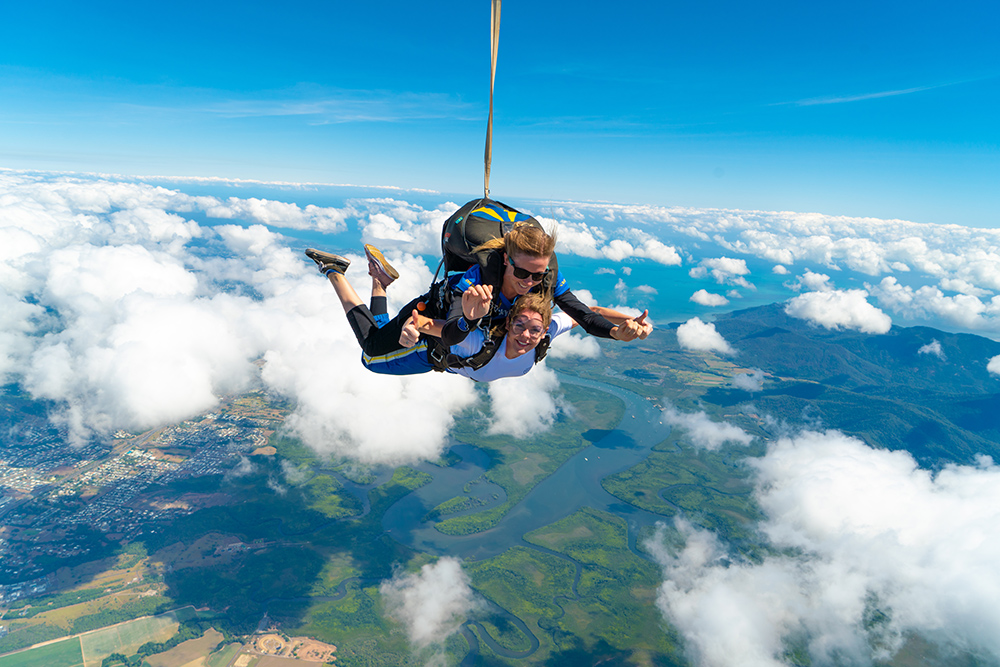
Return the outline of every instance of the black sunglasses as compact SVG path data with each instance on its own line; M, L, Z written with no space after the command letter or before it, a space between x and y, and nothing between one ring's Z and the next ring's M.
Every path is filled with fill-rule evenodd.
M507 260L513 270L513 274L516 279L523 280L530 278L532 280L536 282L541 282L549 272L548 266L543 272L531 272L525 269L520 268L515 265L512 258L508 255Z

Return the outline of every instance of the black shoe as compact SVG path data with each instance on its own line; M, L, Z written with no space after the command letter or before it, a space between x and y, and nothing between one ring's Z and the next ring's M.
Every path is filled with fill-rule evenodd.
M318 266L321 273L325 275L331 270L336 271L341 274L345 274L350 264L350 260L335 254L325 252L310 248L305 250L306 256L313 260Z

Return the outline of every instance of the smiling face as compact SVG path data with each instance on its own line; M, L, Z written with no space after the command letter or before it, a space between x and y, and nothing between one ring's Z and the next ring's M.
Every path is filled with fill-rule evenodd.
M543 315L533 310L523 310L511 323L508 328L505 347L505 354L507 358L512 359L533 350L543 338L546 331Z
M505 297L510 299L527 294L530 290L541 282L542 276L548 267L550 257L537 257L528 255L517 254L513 255L505 255L505 269L501 289ZM532 275L525 277L516 277L515 272L523 276L527 273Z

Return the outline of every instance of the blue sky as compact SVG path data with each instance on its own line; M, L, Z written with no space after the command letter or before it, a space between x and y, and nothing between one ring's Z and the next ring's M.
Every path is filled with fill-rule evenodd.
M497 82L492 189L497 198L539 198L726 208L802 211L1000 227L1000 130L996 121L1000 90L1000 43L994 38L1000 10L990 2L690 3L633 2L610 11L608 3L533 3L511 0L504 5ZM73 3L59 1L6 6L0 54L0 167L399 186L473 196L481 191L489 58L487 0L423 4L314 2L263 3Z

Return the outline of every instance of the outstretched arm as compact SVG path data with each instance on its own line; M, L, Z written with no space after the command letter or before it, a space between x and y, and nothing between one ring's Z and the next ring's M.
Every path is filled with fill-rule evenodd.
M616 325L587 306L575 296L571 290L567 290L554 298L555 304L589 334L603 338L612 338L611 332Z
M646 321L648 310L644 310L640 316L633 318L618 311L598 306L592 306L591 310L605 318L616 325L611 331L611 337L621 341L630 341L636 338L643 340L653 331L652 323Z

